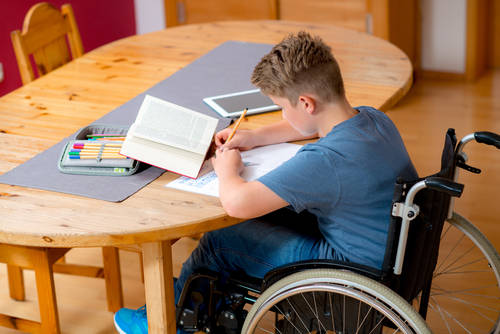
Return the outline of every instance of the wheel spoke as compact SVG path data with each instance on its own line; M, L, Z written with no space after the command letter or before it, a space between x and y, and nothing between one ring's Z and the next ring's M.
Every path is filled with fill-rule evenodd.
M264 321L269 323L270 325L270 327L274 328L275 332L276 330L278 334L281 334L281 332L276 325L278 316L276 312L274 312L275 316L274 315L274 320L269 319L269 317L263 317L263 319ZM278 305L274 305L273 308L273 309L277 309L280 314L282 314L281 310L279 309ZM257 328L261 329L261 330L269 333L269 331L261 327L256 326L258 327ZM270 332L270 333L275 334L277 333Z
M281 311L279 307L277 305L273 306L276 307L281 315L300 333L302 333L295 325L290 319L290 317L286 316L283 311ZM306 334L308 330L307 329L306 327ZM277 327L275 326L274 326L275 328Z
M452 269L445 268L449 270L447 271L444 270L439 272L434 272L433 278L438 277L438 276L447 274L451 272L456 273L467 273L468 271L461 272L457 272L457 270L470 265L478 263L484 261L488 261L488 260L484 258L480 258L460 265L458 267L450 268ZM492 271L483 270L486 272L490 272Z
M440 269L451 255L454 251L460 244L464 238L465 236L465 234L462 234L462 235L458 241L459 242L456 242L454 246L450 249L448 253L445 257L440 264L438 264L436 269L434 270L439 272L440 270Z
M360 323L361 307L361 301L358 301L358 310L357 323L357 327L359 331Z
M444 234L443 231L440 238L440 240L443 240L446 235L451 228L453 226L450 224L449 223L445 231L444 230Z
M360 329L365 321L366 321L367 318L372 309L372 307L370 307L370 308L364 317L362 323L358 327L355 334L358 334Z
M439 305L436 300L432 297L429 298L433 301L434 301L435 305L435 306L430 302L429 301L429 306L436 311L437 311L447 328L449 334L452 334L452 332L449 324L445 317L445 316Z
M432 290L438 292L431 292L431 295L436 296L444 295L457 294L469 295L470 296L479 297L487 299L500 299L500 297L496 296L481 294L477 294L469 293L467 292L474 291L488 289L495 288L498 286L493 284L492 285L484 286L473 288L458 290L447 290L437 287L432 287Z
M258 329L264 332L271 334L276 334L266 329L261 327L257 327Z
M466 274L470 274L485 273L489 273L492 271L488 270L471 270L467 271L464 271L440 273L441 274L434 276L436 277L444 275L449 275Z
M443 310L443 312L445 312L447 316L461 327L462 327L467 333L472 334L474 333L472 332L465 327L459 320L448 312L449 311Z
M448 329L449 333L452 333L451 329L450 329L448 321L444 318L446 317L455 323L463 329L469 334L482 332L481 331L481 329L471 324L468 325L469 328L466 327L464 323L458 319L445 309L440 307L438 302L433 298L431 296L431 298L434 302L439 310L440 314ZM432 308L433 308L431 304L430 304ZM470 330L468 329L470 328L472 329Z
M302 296L307 305L312 313L316 318L317 322L318 320L318 325L324 329L325 331L327 330L320 320L319 317L319 316L312 308L310 304L305 297L304 294L301 293ZM314 293L313 291L313 298L315 301Z
M476 249L476 245L472 245L472 247L471 247L466 251L459 256L453 261L445 267L442 271L447 271L448 269L449 268L462 259L468 254L474 250L475 247Z
M343 315L342 313L343 319L343 333L345 333L345 322L346 324L345 317L345 313L346 315L345 308L345 298L346 298L344 294L343 299Z
M332 300L331 295L333 294L329 293L328 293L330 308L331 317L332 321L332 328L335 333L335 327L334 314L334 310L332 304Z
M375 329L377 329L382 322L385 318L386 317L381 317L381 318L374 328L367 334L372 334Z
M309 331L306 325L300 315L296 310L290 301L290 299L288 298L286 299L288 303L301 322L304 327L306 331L306 333Z
M477 309L472 306L474 306L481 309L498 313L500 311L498 310L487 306L481 305L467 301L461 298L448 296L442 296L459 302L463 304L468 306L470 309L475 311L479 314L482 314ZM488 316L483 316L487 319L494 323L495 320L491 320L493 319L486 317Z

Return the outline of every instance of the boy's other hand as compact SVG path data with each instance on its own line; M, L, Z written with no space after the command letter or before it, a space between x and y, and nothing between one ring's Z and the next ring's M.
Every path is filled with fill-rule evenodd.
M216 173L219 178L223 178L227 176L235 175L239 175L243 171L244 165L242 161L240 152L236 149L222 149L218 148L215 153L215 156L211 160L212 165Z
M251 149L256 146L255 141L255 136L251 130L238 129L230 141L226 143L227 139L230 135L232 131L232 128L227 128L222 130L215 135L215 143L218 148L224 150L237 148L241 151L245 151Z

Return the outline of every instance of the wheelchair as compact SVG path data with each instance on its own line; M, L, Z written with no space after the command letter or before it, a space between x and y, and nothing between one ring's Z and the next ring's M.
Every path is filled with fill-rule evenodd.
M489 132L477 132L464 137L458 144L454 129L448 129L441 159L441 170L434 175L416 180L397 180L396 182L384 262L381 270L351 263L326 260L304 261L273 269L262 280L237 273L225 278L214 272L197 272L190 277L182 292L177 305L177 327L185 332L232 333L335 333L339 334L370 333L471 333L500 334L500 256L483 234L469 221L453 211L453 198L462 195L463 185L457 183L460 169L479 174L479 169L467 165L467 157L462 148L472 140L500 148L500 135ZM204 285L200 291L194 288Z

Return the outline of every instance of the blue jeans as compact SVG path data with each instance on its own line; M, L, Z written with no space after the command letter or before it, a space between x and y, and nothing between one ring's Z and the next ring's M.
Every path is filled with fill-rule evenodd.
M249 220L230 227L205 233L198 246L183 265L180 276L175 283L175 296L176 304L184 285L189 276L195 271L202 268L214 271L226 276L235 271L243 271L250 276L261 278L271 269L297 261L315 259L339 259L335 252L323 237L318 229L316 217L308 213L298 214L287 207L264 216Z

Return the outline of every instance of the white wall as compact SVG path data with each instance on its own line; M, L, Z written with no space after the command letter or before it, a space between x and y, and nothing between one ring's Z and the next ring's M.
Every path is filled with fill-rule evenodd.
M135 11L136 27L137 34L142 34L154 31L165 29L165 21L164 0L134 0Z
M420 0L422 22L421 55L421 65L422 69L427 70L444 72L465 73L466 47L466 14L467 0Z

